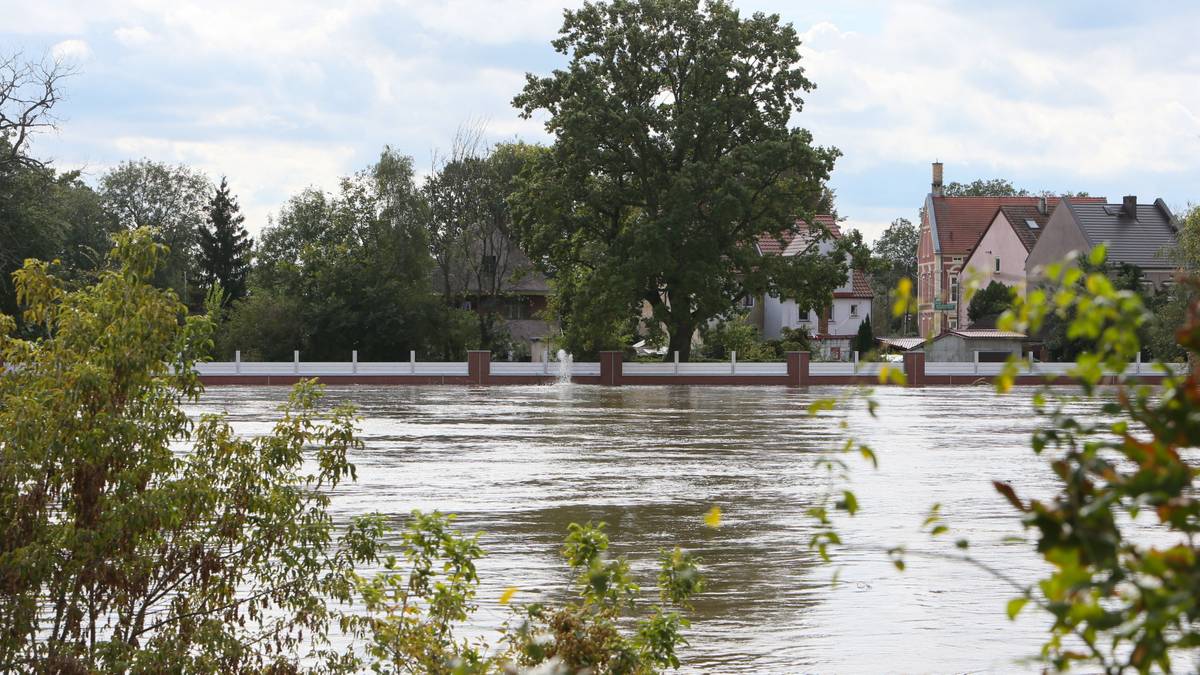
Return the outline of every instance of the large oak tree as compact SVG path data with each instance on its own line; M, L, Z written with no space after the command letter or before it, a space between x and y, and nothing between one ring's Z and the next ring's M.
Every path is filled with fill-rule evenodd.
M747 19L725 2L689 0L617 0L568 11L554 49L570 58L566 67L546 77L530 76L514 103L527 118L545 110L554 147L531 165L512 201L525 248L554 278L567 341L585 351L619 346L614 336L647 306L669 334L669 348L687 359L694 330L711 319L730 313L743 296L775 292L818 306L846 277L844 256L821 255L814 247L802 256L761 258L755 245L758 234L782 235L797 219L813 215L838 151L814 145L810 132L790 125L802 105L801 94L813 88L800 66L798 33L776 15L755 14Z

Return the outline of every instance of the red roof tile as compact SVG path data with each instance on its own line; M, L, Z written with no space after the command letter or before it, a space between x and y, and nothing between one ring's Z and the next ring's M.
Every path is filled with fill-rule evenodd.
M1027 252L1031 250L1044 229L1049 218L1049 214L1044 214L1035 206L1010 206L1000 206L1000 211L1004 214L1006 219L1011 225ZM1028 221L1032 221L1038 226L1034 228L1029 226ZM1051 210L1048 205L1047 211Z
M968 255L991 222L999 208L1003 206L1037 206L1039 198L1034 196L1020 197L932 197L940 250L943 255ZM1073 198L1072 203L1106 203L1106 199L1102 197ZM1047 197L1047 210L1052 211L1059 201L1058 197Z
M849 292L836 292L833 294L835 298L857 298L870 299L875 296L866 277L862 271L856 269L852 271L852 290Z
M762 255L782 254L797 236L808 237L811 229L809 223L803 220L797 219L791 228L781 233L778 237L768 234L760 234L756 240L760 251ZM835 218L828 214L818 214L812 220L824 226L832 235L836 239L841 237L841 233Z

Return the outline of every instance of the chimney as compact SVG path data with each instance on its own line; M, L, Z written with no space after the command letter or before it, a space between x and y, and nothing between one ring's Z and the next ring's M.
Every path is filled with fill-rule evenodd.
M1038 212L1042 215L1047 215L1047 198L1043 196L1038 198L1037 207Z
M932 162L932 194L936 197L940 197L944 195L943 182L943 164L939 161Z
M1137 219L1137 197L1133 195L1125 195L1123 199L1122 211L1126 217L1135 220Z

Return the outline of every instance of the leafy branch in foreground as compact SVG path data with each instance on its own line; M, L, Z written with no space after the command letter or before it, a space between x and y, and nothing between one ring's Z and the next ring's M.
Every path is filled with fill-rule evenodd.
M1200 573L1197 533L1200 528L1200 502L1196 497L1195 447L1200 446L1200 383L1194 370L1181 376L1159 364L1162 382L1155 387L1130 377L1127 367L1139 352L1138 330L1148 318L1138 294L1117 288L1104 272L1086 272L1073 260L1047 267L1044 284L1014 298L1013 307L1000 317L999 328L1033 334L1051 317L1066 324L1068 339L1080 339L1093 347L1078 356L1068 376L1079 386L1077 395L1050 381L1032 395L1033 409L1041 421L1030 440L1033 451L1046 456L1057 479L1054 495L1044 499L1023 498L1018 487L997 481L994 488L1016 509L1025 528L1034 532L1037 551L1053 570L1041 580L1018 579L968 554L969 540L957 539L958 554L938 554L894 548L888 552L901 570L905 555L936 555L974 565L1013 586L1019 593L1006 607L1010 619L1032 605L1053 619L1041 655L1052 668L1065 670L1078 661L1100 667L1105 673L1172 671L1173 658L1188 653L1193 659L1200 644ZM1200 352L1200 303L1193 303L1176 337L1192 363ZM1071 405L1097 396L1102 402L1099 419L1079 419ZM994 383L1000 394L1011 392L1020 365L1011 359ZM921 528L933 537L950 531L936 505ZM1086 268L1102 269L1104 248L1091 250Z

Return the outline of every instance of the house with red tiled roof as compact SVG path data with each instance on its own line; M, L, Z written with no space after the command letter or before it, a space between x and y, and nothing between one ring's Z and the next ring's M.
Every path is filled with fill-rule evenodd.
M814 310L802 312L795 301L772 296L756 299L760 306L754 308L752 316L766 339L774 339L780 337L784 328L805 328L814 339L814 347L820 347L824 359L845 360L850 358L851 343L863 321L869 317L874 296L866 277L861 270L851 270L846 283L834 291L827 310L820 313ZM798 221L793 229L777 238L769 235L760 236L757 243L761 255L797 256L815 243L821 253L832 254L841 232L834 216L822 214L812 220L820 226L814 227L803 221Z
M1034 245L1046 226L1050 213L1049 201L1043 197L1034 205L1004 205L999 207L965 263L961 275L965 285L975 283L977 289L982 290L994 281L1015 288L1024 288L1026 280L1025 262ZM963 302L957 303L957 326L961 329L971 325L967 309L970 297L964 297Z
M969 259L1002 207L1025 207L1038 208L1043 198L1034 196L976 197L949 197L944 194L942 162L934 162L932 173L932 185L921 211L917 267L918 330L921 337L930 337L959 328L960 316L965 316L960 290L963 272ZM1059 198L1048 197L1045 208L1052 211ZM1104 203L1105 198L1079 198L1075 201Z

